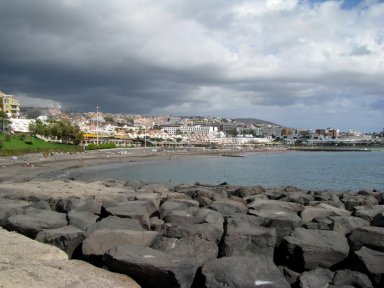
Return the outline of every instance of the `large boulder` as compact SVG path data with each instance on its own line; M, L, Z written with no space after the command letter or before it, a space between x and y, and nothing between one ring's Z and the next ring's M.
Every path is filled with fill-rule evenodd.
M213 201L209 206L210 209L217 211L223 215L223 216L230 215L238 213L246 213L248 209L246 205L240 201L236 201L228 199L225 199L221 200Z
M110 249L118 246L127 244L139 246L151 246L154 241L159 234L158 232L154 231L147 231L125 230L118 230L100 229L93 232L83 241L82 250L83 254L88 257L102 256L106 252Z
M377 287L384 287L384 253L377 251L364 247L363 246L360 250L353 252L352 256L351 265L353 269L369 275L376 288Z
M108 267L113 271L125 274L133 278L143 287L175 287L188 288L192 285L196 271L199 265L194 259L183 259L170 254L167 254L161 251L146 247L140 247L129 245L123 245L109 250L104 256L104 261Z
M384 227L363 226L355 230L350 234L348 238L350 243L351 249L353 251L359 250L363 245L371 249L379 251L384 252Z
M282 273L287 281L290 285L294 285L297 281L299 276L300 276L300 273L297 272L292 270L285 266L278 266L279 269Z
M61 227L68 225L67 224L66 214L48 210L38 209L33 208L29 208L24 211L24 214L20 214L9 217L7 223L5 227L9 230L16 231L31 238L36 238L37 233L45 229L53 229Z
M185 238L197 235L202 238L215 243L219 243L222 238L224 231L223 227L216 225L208 223L192 224L186 223L182 224L176 223L165 223L164 226L163 236L170 238Z
M155 207L156 207L156 211L158 211L160 206L161 201L161 197L159 193L141 192L143 193L137 193L135 199L136 200L141 200L148 201L152 202Z
M164 230L164 220L160 219L157 217L151 217L150 220L150 230L156 231L160 232Z
M283 197L278 200L283 201L297 203L304 205L310 205L308 204L312 201L314 201L314 199L313 195L308 194L301 192L291 192L293 193L288 193Z
M349 234L358 228L364 226L368 226L369 222L361 218L352 216L333 216L329 217L332 221L331 230L341 232L345 234Z
M99 218L100 217L92 213L85 211L71 210L68 214L67 216L69 224L70 225L77 227L85 232L90 226L94 225Z
M219 200L228 198L228 193L226 190L219 187L218 186L214 187L198 186L188 188L184 189L178 189L177 192L183 193L187 195L193 199L196 199L200 197L204 197L213 201Z
M148 193L156 193L161 195L162 194L166 194L170 191L169 187L170 189L169 185L153 183L149 184L143 185L140 187L138 187L137 192L137 193L141 194Z
M379 204L384 204L384 203L381 202L384 200L384 191L368 190L361 190L356 194L367 196L372 196L376 198L378 200Z
M163 203L160 208L160 217L163 218L167 216L172 212L176 210L184 210L190 207L199 207L199 202L198 202L194 200L176 199L174 200L168 200Z
M289 288L290 286L282 274L269 257L259 255L255 255L251 257L242 256L226 257L221 258L205 263L201 271L202 277L199 287L216 288L223 287L233 288L242 287L244 288L259 287Z
M130 201L113 207L109 207L105 209L109 214L120 217L125 218L130 218L139 220L141 224L146 226L149 230L150 224L149 217L157 211L157 208L152 201L144 200L138 200L136 201Z
M171 212L165 217L164 216L164 221L168 223L187 224L194 224L209 223L223 229L224 218L219 212L204 208L194 207L190 207L184 210L175 210Z
M353 287L366 288L373 288L372 283L368 277L368 276L364 274L359 272L346 269L344 270L340 270L336 271L335 275L332 281L332 285L334 285L338 287L343 287L349 285Z
M0 226L2 226L6 225L7 221L8 218L14 215L21 214L23 213L25 207L29 205L31 203L30 202L19 200L0 199Z
M303 222L309 222L313 220L315 218L320 218L332 216L347 216L351 215L352 212L348 211L344 209L335 207L331 205L323 203L320 204L316 206L306 206L304 209L301 213L301 217Z
M35 240L48 244L55 246L66 252L71 259L75 250L80 246L82 242L85 238L85 233L81 230L73 226L65 226L59 228L47 230L43 230L38 233Z
M355 217L359 217L368 221L374 226L384 227L384 205L371 205L369 206L359 206L355 207L354 212Z
M71 197L64 199L60 199L58 203L57 202L56 210L64 213L68 212L72 210L82 211L86 211L91 213L100 215L102 206L101 202L91 198L82 198Z
M284 202L286 201L273 200L255 199L254 201L248 204L248 208L255 210L255 212L272 212L276 213L287 212L299 213L300 212L304 209L304 205L296 203Z
M0 270L0 286L14 288L38 288L42 287L51 288L62 287L85 288L91 287L100 288L139 288L140 286L128 276L107 271L93 266L85 262L76 260L68 260L68 255L63 251L56 247L35 241L17 233L6 231L0 228L0 253L1 257Z
M276 233L274 228L266 228L259 226L247 221L243 221L238 218L229 218L227 220L227 227L222 244L223 256L242 256L265 255L273 259L273 255L276 242Z
M333 231L321 230L310 230L302 228L296 228L290 236L285 237L282 244L284 248L287 262L290 266L298 270L309 269L314 269L320 267L329 268L345 259L348 255L349 251L349 247L347 239L343 233Z
M37 241L32 240L18 233L6 231L5 229L0 228L0 240L1 262L12 261L18 261L29 260L42 261L63 260L67 260L68 256L65 252L58 248L53 246L44 244ZM0 273L6 274L6 271L0 269ZM0 279L4 279L1 276Z
M139 220L135 219L127 218L123 218L116 216L109 216L107 217L102 219L101 221L97 222L91 226L86 231L88 235L94 231L97 230L105 229L110 230L131 230L142 231L144 230Z
M261 194L265 192L265 189L261 186L243 186L234 190L231 194L234 196L240 197L243 198L255 195Z
M158 237L154 242L151 247L152 248L177 257L184 258L194 258L202 263L217 258L219 251L218 245L214 242L203 238L198 235L194 235L184 238L178 238Z
M324 287L328 287L329 283L333 280L334 273L328 269L320 268L316 268L316 269L304 272L299 276L298 281L300 288L311 288Z
M261 226L268 228L276 228L276 245L279 246L283 238L290 235L292 231L296 228L301 226L301 218L295 212L277 211L270 211L264 210L258 211L249 209L248 214L258 216L254 218L262 219L262 223Z
M353 211L355 207L359 206L376 205L378 204L378 200L374 197L369 195L364 195L349 193L344 193L341 199L340 199L344 204L346 209L350 211Z

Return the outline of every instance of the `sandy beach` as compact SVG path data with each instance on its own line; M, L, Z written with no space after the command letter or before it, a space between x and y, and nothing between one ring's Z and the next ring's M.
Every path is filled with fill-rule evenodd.
M188 157L210 155L237 156L245 152L260 153L264 153L280 151L286 151L279 148L271 149L260 149L249 151L210 150L200 149L196 149L157 151L150 149L109 150L101 150L70 154L68 153L55 153L46 157L41 154L30 154L18 157L14 160L13 157L0 157L0 183L10 183L27 182L38 176L48 172L58 171L76 168L96 166L110 163L125 162L139 162L157 159L171 159L188 156Z
M167 159L170 157L177 157L186 154L182 152L174 153L154 152L150 150L140 149L133 149L129 151L120 151L102 150L71 154L67 153L55 153L46 157L40 154L30 154L18 157L14 159L11 157L0 157L0 183L21 182L26 182L39 175L41 175L47 172L58 171L76 168L87 167L119 162L131 162L146 161L152 159ZM204 153L198 153L194 152L193 155L201 155Z
M84 167L88 167L123 162L137 162L148 161L156 159L167 159L186 156L186 152L181 151L169 152L154 152L150 150L138 149L123 153L119 152L104 150L73 154L61 153L57 153L46 157L36 154L23 156L13 160L12 157L4 157L0 158L0 196L7 197L13 194L34 195L37 197L42 197L63 198L72 196L77 197L92 197L97 198L116 195L121 191L121 185L107 185L103 182L98 182L86 183L79 181L70 181L62 179L56 180L47 179L43 180L38 176L43 176L48 173ZM210 151L206 153L199 151L188 151L188 156L215 155L222 153L221 151Z

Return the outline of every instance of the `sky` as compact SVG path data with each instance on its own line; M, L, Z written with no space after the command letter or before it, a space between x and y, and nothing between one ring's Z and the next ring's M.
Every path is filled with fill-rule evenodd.
M60 1L42 0L0 0L0 91L17 96L22 106L48 106L86 112L95 111L98 105L101 112L153 115L216 116L232 118L256 118L274 122L289 127L312 129L332 127L345 131L350 129L365 132L378 132L384 129L384 0L203 0L64 0Z

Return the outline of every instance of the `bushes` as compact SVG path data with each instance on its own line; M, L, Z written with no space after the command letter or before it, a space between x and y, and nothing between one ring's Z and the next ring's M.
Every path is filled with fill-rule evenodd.
M97 145L93 143L89 143L91 144L88 144L87 148L88 150L105 149L112 149L117 147L116 144L112 143L105 143Z

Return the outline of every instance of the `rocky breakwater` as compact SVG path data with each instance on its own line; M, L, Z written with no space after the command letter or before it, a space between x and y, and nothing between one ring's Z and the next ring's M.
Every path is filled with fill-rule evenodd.
M259 186L251 187L232 186L224 183L215 187L197 184L181 185L172 188L161 185L149 185L142 183L122 183L111 181L96 184L76 183L74 190L62 195L53 192L62 184L56 181L51 192L32 189L32 184L1 190L0 207L0 223L5 229L17 232L37 241L58 247L68 255L77 266L86 261L103 268L93 272L94 281L115 281L113 271L131 277L142 287L384 287L384 192L364 191L343 193L302 191L292 187L268 189ZM56 259L53 264L37 264L34 273L24 273L23 284L29 283L27 279L46 269L56 269L65 274L70 268L58 268ZM12 265L12 261L2 262L3 271L13 271L18 274L26 266L21 260ZM39 277L40 287L49 287L56 274L47 270L52 278ZM13 247L12 241L0 245L6 252ZM78 281L67 282L73 287L82 287ZM80 193L90 187L95 187L90 193ZM6 230L1 230L0 239L6 236ZM36 248L28 245L28 254ZM62 185L70 185L71 181L65 180ZM17 254L16 258L24 259L23 255ZM79 269L76 275L84 273ZM111 287L120 287L119 283Z

